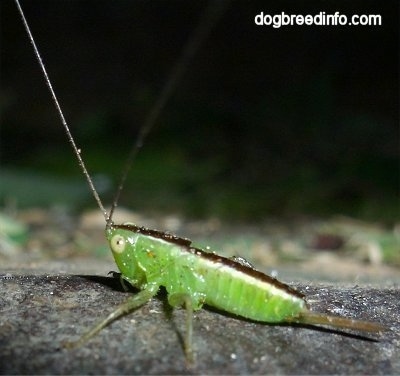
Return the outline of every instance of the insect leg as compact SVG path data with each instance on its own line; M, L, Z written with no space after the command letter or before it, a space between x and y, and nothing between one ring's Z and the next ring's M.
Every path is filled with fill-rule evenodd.
M158 292L159 286L155 284L150 286L131 297L124 303L120 305L117 309L110 314L102 321L86 333L80 337L77 341L65 342L61 343L63 347L70 348L79 347L102 330L102 329L108 325L116 319L124 315L129 313L140 306L144 304L148 301Z
M124 277L122 273L114 272L115 271L111 271L106 275L112 275L113 278L119 279L121 286L125 292L129 291L129 287L127 282Z
M184 339L184 347L186 359L187 364L190 365L194 363L194 357L192 345L193 325L193 306L191 297L189 294L181 293L173 293L168 296L168 300L171 306L180 306L184 304L186 312L186 331Z

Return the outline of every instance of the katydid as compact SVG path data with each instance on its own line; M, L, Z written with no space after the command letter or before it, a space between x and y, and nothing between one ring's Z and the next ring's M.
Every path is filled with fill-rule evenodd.
M190 58L209 31L223 7L209 11L190 39L147 121L142 128L130 155L110 213L105 210L67 124L25 17L18 0L15 0L31 43L60 118L81 168L97 203L104 216L106 223L105 231L113 256L121 274L121 282L127 282L140 290L77 341L64 344L68 347L81 345L117 318L134 310L149 301L163 285L168 293L168 302L172 307L184 305L186 312L186 334L184 338L184 349L188 363L193 361L192 330L193 311L201 309L204 304L220 309L251 320L267 323L294 323L316 325L325 325L338 328L345 328L365 332L377 332L385 330L381 324L310 311L303 294L283 283L258 271L242 258L229 259L194 247L189 239L178 237L167 233L138 226L130 223L114 224L112 216L130 166L137 151L152 127L158 115L183 73Z

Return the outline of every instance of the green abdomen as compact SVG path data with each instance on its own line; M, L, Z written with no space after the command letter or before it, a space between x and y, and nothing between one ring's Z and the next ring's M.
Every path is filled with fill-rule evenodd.
M211 263L206 260L199 261L199 268L203 270L203 274L206 281L206 304L240 316L254 320L268 322L280 322L284 321L288 318L295 316L301 311L305 309L306 304L301 295L292 290L288 287L263 274L246 267L229 265L229 260L221 258L221 263ZM203 263L209 264L207 268L200 268ZM228 265L224 265L227 260Z

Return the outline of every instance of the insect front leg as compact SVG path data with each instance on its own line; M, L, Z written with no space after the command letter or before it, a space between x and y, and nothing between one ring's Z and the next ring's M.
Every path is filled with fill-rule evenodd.
M193 306L192 299L190 295L185 293L171 293L168 297L169 304L174 307L176 306L180 306L184 305L186 312L186 332L184 338L184 348L186 359L186 361L189 366L194 363L194 357L192 345L193 327Z
M125 279L122 273L114 272L115 271L111 271L106 275L112 275L113 278L119 279L121 286L125 292L129 291L129 287L126 280Z
M86 333L80 337L77 341L65 342L62 343L63 347L72 348L80 346L98 333L105 327L118 318L133 311L134 310L147 302L156 294L159 288L158 284L153 284L148 286L143 290L131 297L114 311L110 314L102 321Z

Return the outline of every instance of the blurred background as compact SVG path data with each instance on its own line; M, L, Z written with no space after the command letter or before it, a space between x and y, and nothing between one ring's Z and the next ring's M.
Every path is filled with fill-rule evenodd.
M270 233L280 232L288 224L321 221L330 228L315 233L303 243L310 247L341 248L348 239L348 229L355 227L367 231L385 254L387 243L391 262L399 262L399 21L398 0L376 1L252 1L231 2L195 56L135 161L119 204L145 216L171 218L165 226L178 231L180 221L206 221L213 230L227 224L242 228L266 223ZM207 4L203 1L118 1L23 1L22 5L70 127L105 204L110 205L126 157L143 123ZM96 206L73 156L13 1L1 1L0 170L0 204L4 212L18 212L32 208L62 208L70 213L82 213ZM382 26L256 26L253 18L262 11L266 14L310 14L339 12L350 17L354 14L377 14L382 16Z

